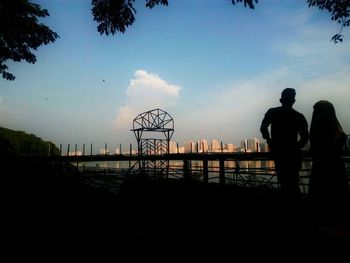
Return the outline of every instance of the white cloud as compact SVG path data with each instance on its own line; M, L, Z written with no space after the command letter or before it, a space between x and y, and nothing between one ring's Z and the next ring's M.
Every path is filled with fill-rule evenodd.
M180 94L181 87L176 85L169 84L155 73L149 73L144 70L137 70L134 74L134 78L130 80L130 83L126 91L127 99L125 105L118 108L115 120L115 127L120 128L131 127L132 121L139 113L156 108L160 108L164 110L176 104L180 97L179 92Z

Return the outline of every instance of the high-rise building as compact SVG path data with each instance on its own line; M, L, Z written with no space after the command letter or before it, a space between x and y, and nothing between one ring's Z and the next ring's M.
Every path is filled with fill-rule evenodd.
M178 147L177 142L171 141L169 143L169 153L177 153L178 151Z
M221 149L221 145L219 141L215 139L211 141L211 143L210 150L213 152L222 150Z
M203 153L209 152L208 151L209 147L208 145L208 141L206 139L202 139L197 142L198 144L198 152Z
M259 152L260 150L259 144L259 140L256 138L252 138L254 139L250 139L242 140L241 142L241 146L244 150L246 152Z
M235 152L236 148L234 144L230 143L226 143L225 146L226 151L229 152Z
M195 147L195 143L192 141L188 141L184 143L184 152L187 153L194 153L196 151Z

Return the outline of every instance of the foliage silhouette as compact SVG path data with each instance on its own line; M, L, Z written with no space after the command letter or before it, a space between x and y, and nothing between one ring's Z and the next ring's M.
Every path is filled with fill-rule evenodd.
M5 80L14 80L15 76L8 71L8 66L4 63L8 60L12 60L18 62L24 60L30 63L36 63L36 56L32 53L32 49L36 50L39 46L48 44L55 41L60 36L45 25L38 22L38 18L49 16L48 10L42 9L40 5L31 3L26 0L2 0L0 3L0 73Z
M59 36L47 26L39 22L37 19L49 16L48 10L42 9L40 5L32 3L28 0L2 0L0 3L0 73L5 80L14 80L15 76L8 71L7 60L12 60L18 62L24 60L30 63L36 63L36 56L31 52L42 45L46 45L55 41ZM136 10L134 7L135 0L91 0L93 20L98 23L97 30L101 35L115 34L118 32L124 33L127 27L131 26L135 21ZM339 32L333 36L331 40L335 43L343 42L344 37L342 33L344 27L350 27L350 0L307 0L309 7L315 7L329 12L332 20L336 21L341 24L341 28ZM168 6L169 0L145 0L145 6L150 9L160 5ZM254 9L259 0L230 0L233 5L243 3L246 8Z
M114 35L118 32L124 33L127 27L131 26L135 21L136 9L134 8L134 4L135 0L92 0L92 13L95 21L99 23L97 27L97 30L101 35L106 34L107 36L110 34ZM146 7L151 9L158 5L168 6L168 0L146 0ZM249 8L254 9L254 1L256 4L259 0L232 0L233 5L240 2L244 2L244 7L249 6Z
M0 156L40 156L49 154L49 144L50 146L50 154L57 155L59 154L59 149L51 142L45 141L33 134L28 134L22 131L16 131L9 129L0 127Z
M321 10L327 10L331 15L331 19L341 24L341 28L339 32L332 37L332 41L335 43L342 42L344 37L342 34L342 31L344 27L349 27L350 25L350 0L307 0L309 7L314 6L318 7Z

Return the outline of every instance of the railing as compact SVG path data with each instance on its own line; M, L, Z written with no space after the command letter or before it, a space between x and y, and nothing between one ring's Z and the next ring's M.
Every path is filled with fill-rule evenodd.
M233 184L241 186L252 187L277 188L279 187L276 176L273 162L269 153L215 153L209 154L205 153L179 154L149 155L124 155L120 154L112 155L67 156L61 156L41 157L47 160L55 163L70 162L76 174L83 175L85 179L92 178L106 182L109 180L121 182L129 176L146 175L152 178L172 178L201 181L205 183ZM300 172L300 189L302 193L307 193L308 189L308 182L311 169L311 158L308 152L302 153L302 168ZM350 177L350 155L347 151L344 155L344 161L346 165L348 178ZM118 167L108 166L102 167L97 164L115 163L123 163L122 167ZM155 162L155 166L151 169L142 164L147 161ZM168 166L156 168L156 162L167 162Z

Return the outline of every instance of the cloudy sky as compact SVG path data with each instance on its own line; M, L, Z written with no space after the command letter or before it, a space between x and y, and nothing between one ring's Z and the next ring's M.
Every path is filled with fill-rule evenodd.
M98 33L90 11L90 0L40 0L36 1L50 11L50 17L43 20L61 37L54 43L40 48L35 52L38 60L36 64L20 63L9 63L9 68L17 77L15 81L0 80L0 126L35 134L58 145L90 143L103 147L104 143L112 145L137 143L131 131L132 120L141 112L159 107L169 113L175 120L175 132L172 139L181 144L188 140L217 139L227 143L239 144L242 139L257 137L261 139L259 127L264 114L269 107L279 106L280 92L287 87L295 88L297 92L295 108L304 114L310 124L313 104L320 99L330 100L335 106L339 120L346 132L350 133L349 103L350 99L350 29L344 31L345 42L336 44L330 41L333 34L339 32L339 24L330 20L328 13L307 6L306 0L272 0L260 1L255 10L245 8L240 4L233 6L229 0L171 0L168 7L160 6L150 10L144 7L144 1L137 1L136 22L123 33L106 37Z

